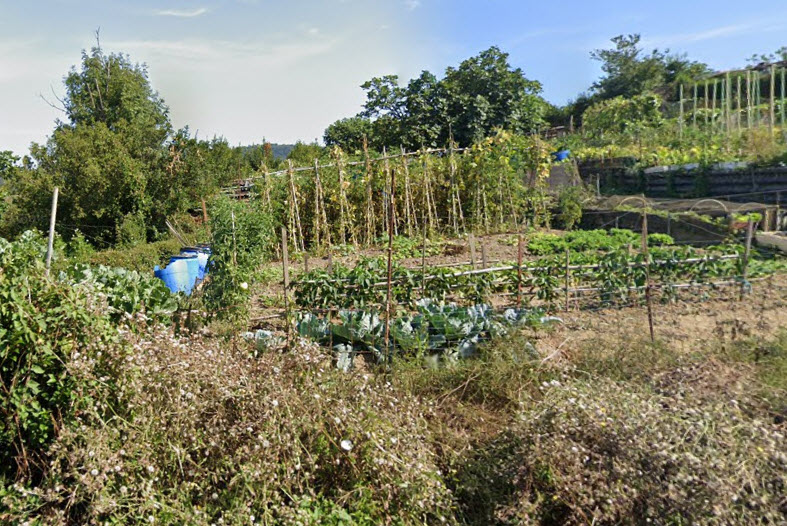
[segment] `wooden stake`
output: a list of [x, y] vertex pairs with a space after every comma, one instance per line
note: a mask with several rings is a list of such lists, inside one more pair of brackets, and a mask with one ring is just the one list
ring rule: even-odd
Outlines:
[[771, 137], [774, 138], [775, 136], [775, 99], [776, 95], [775, 86], [775, 66], [771, 64], [770, 71], [770, 87], [769, 110], [769, 125]]
[[386, 307], [385, 338], [386, 351], [388, 354], [388, 362], [389, 368], [392, 364], [393, 350], [389, 340], [390, 336], [391, 307], [392, 301], [392, 260], [393, 248], [394, 226], [395, 188], [395, 170], [391, 170], [389, 205], [388, 242], [387, 267], [387, 284]]
[[693, 101], [692, 120], [692, 124], [695, 129], [697, 124], [696, 120], [698, 92], [698, 87], [697, 83], [694, 83], [693, 90]]
[[520, 233], [518, 236], [518, 247], [517, 270], [517, 275], [518, 279], [517, 282], [517, 304], [518, 308], [521, 308], [522, 296], [522, 274], [523, 252], [523, 237]]
[[203, 215], [203, 223], [206, 224], [208, 223], [208, 216], [207, 211], [206, 202], [204, 198], [201, 198], [201, 202]]
[[710, 96], [708, 92], [708, 87], [711, 81], [707, 80], [705, 82], [705, 125], [707, 128], [708, 122], [708, 99]]
[[752, 100], [752, 78], [751, 71], [747, 69], [746, 74], [746, 91], [747, 111], [746, 109], [747, 117], [747, 128], [750, 129], [753, 127]]
[[286, 330], [286, 344], [288, 348], [290, 344], [290, 313], [288, 293], [289, 289], [289, 271], [288, 248], [288, 240], [286, 227], [281, 227], [282, 253], [283, 281], [283, 290], [285, 310]]
[[49, 275], [53, 253], [53, 246], [54, 242], [57, 208], [59, 193], [59, 187], [54, 187], [51, 205], [50, 221], [46, 259], [46, 270], [45, 272], [47, 276]]
[[237, 254], [236, 231], [235, 216], [234, 211], [231, 211], [232, 231], [233, 250], [232, 257], [233, 266], [237, 266]]
[[308, 273], [310, 269], [309, 266], [309, 253], [304, 251], [303, 255], [304, 273]]
[[568, 312], [570, 308], [570, 300], [571, 296], [570, 285], [570, 249], [566, 246], [565, 255], [565, 311]]
[[742, 79], [740, 75], [736, 75], [737, 88], [736, 93], [737, 110], [736, 111], [736, 124], [737, 130], [740, 134], [742, 122], [742, 108], [741, 89]]
[[471, 260], [471, 265], [474, 270], [476, 267], [476, 246], [474, 234], [470, 233], [469, 236], [469, 244]]
[[486, 269], [488, 266], [486, 247], [485, 243], [482, 242], [481, 245], [482, 268]]
[[422, 259], [421, 263], [422, 277], [422, 298], [424, 298], [426, 293], [426, 254], [427, 232], [427, 221], [425, 217], [423, 223], [422, 246]]
[[753, 220], [749, 219], [747, 226], [745, 244], [744, 255], [742, 265], [742, 275], [740, 297], [742, 299], [746, 292], [747, 276], [748, 265], [750, 257], [751, 247], [753, 235], [753, 230], [754, 224]]
[[785, 130], [786, 116], [787, 110], [785, 109], [786, 97], [786, 92], [785, 83], [786, 77], [784, 68], [781, 69], [780, 86], [780, 114], [781, 130], [784, 135], [787, 130]]
[[683, 132], [684, 110], [684, 102], [683, 98], [684, 94], [684, 88], [683, 84], [680, 84], [679, 89], [679, 137], [682, 138]]
[[642, 212], [642, 236], [641, 240], [642, 246], [642, 252], [644, 257], [645, 267], [645, 294], [651, 342], [655, 342], [652, 307], [650, 284], [650, 264], [647, 237], [648, 239], [648, 235], [647, 212]]

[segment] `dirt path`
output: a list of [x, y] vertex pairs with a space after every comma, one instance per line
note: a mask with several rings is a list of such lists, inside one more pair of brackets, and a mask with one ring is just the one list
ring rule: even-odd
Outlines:
[[[727, 287], [710, 300], [665, 304], [655, 301], [653, 307], [655, 337], [671, 348], [683, 352], [690, 352], [713, 338], [735, 339], [741, 337], [755, 336], [766, 339], [787, 328], [787, 275], [782, 274], [754, 283], [751, 293], [746, 295], [743, 300], [739, 299], [739, 287]], [[576, 311], [559, 314], [565, 323], [554, 330], [540, 335], [537, 348], [546, 357], [559, 349], [558, 355], [568, 356], [589, 344], [600, 345], [607, 344], [612, 348], [649, 338], [647, 311], [644, 307], [626, 307], [591, 311]]]

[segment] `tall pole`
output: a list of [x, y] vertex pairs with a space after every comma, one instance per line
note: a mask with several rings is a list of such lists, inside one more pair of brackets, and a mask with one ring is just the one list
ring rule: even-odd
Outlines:
[[684, 87], [682, 83], [679, 86], [679, 136], [681, 139], [683, 134], [684, 114], [684, 102], [683, 98], [684, 94]]
[[387, 284], [386, 307], [385, 341], [388, 365], [392, 366], [393, 350], [390, 341], [391, 303], [392, 303], [392, 260], [394, 231], [395, 181], [395, 170], [390, 170], [390, 194], [388, 202], [389, 209], [388, 214], [388, 242], [387, 265]]
[[775, 65], [771, 65], [770, 70], [770, 86], [769, 109], [769, 123], [770, 133], [772, 138], [774, 137], [775, 129], [775, 84]]
[[46, 275], [49, 275], [53, 253], [53, 249], [55, 230], [57, 208], [59, 192], [59, 188], [55, 186], [53, 193], [51, 208], [49, 231], [48, 242], [48, 246], [46, 256]]
[[692, 122], [693, 126], [696, 130], [696, 116], [697, 108], [698, 88], [697, 84], [695, 81], [693, 88], [693, 99]]
[[645, 294], [649, 327], [651, 342], [655, 341], [653, 322], [652, 306], [650, 286], [650, 267], [648, 245], [647, 241], [648, 235], [647, 213], [643, 210], [642, 217], [642, 252], [644, 257], [645, 273]]

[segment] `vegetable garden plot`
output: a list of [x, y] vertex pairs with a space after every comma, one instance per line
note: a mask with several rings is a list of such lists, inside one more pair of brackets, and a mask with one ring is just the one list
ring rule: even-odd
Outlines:
[[[336, 351], [338, 366], [344, 369], [351, 367], [355, 356], [364, 352], [381, 363], [395, 353], [426, 356], [433, 362], [444, 362], [472, 356], [481, 342], [505, 333], [513, 328], [551, 323], [560, 320], [547, 314], [592, 293], [595, 297], [592, 305], [604, 307], [638, 302], [642, 291], [659, 290], [664, 300], [676, 300], [679, 290], [740, 282], [741, 258], [734, 250], [740, 247], [728, 246], [702, 251], [688, 247], [656, 247], [647, 257], [619, 247], [606, 252], [576, 253], [573, 258], [547, 257], [522, 266], [514, 265], [460, 272], [436, 268], [416, 270], [396, 266], [392, 274], [392, 302], [397, 305], [396, 315], [387, 320], [384, 314], [387, 284], [384, 260], [364, 259], [355, 268], [335, 267], [331, 273], [320, 270], [309, 273], [294, 285], [297, 306], [305, 310], [298, 315], [297, 334], [330, 346]], [[515, 306], [510, 306], [512, 296], [516, 296]], [[386, 323], [391, 336], [386, 338]]]

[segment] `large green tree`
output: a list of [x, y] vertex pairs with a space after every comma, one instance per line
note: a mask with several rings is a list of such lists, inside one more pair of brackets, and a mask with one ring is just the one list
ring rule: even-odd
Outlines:
[[403, 87], [399, 83], [399, 77], [392, 75], [374, 78], [360, 86], [366, 91], [366, 103], [357, 117], [336, 122], [326, 130], [325, 141], [331, 145], [336, 144], [353, 151], [366, 133], [373, 148], [378, 149], [383, 147], [396, 148], [402, 145], [412, 149], [424, 147], [445, 146], [451, 137], [461, 146], [466, 146], [492, 134], [498, 128], [520, 133], [531, 132], [542, 124], [547, 105], [540, 95], [541, 84], [526, 77], [521, 69], [510, 67], [508, 55], [496, 47], [492, 47], [464, 61], [456, 68], [448, 67], [442, 80], [426, 70]]
[[110, 244], [119, 241], [140, 241], [152, 234], [163, 218], [178, 205], [172, 198], [172, 186], [177, 183], [165, 168], [167, 160], [166, 142], [171, 133], [167, 107], [150, 84], [145, 66], [133, 63], [124, 54], [105, 54], [99, 46], [88, 52], [83, 51], [80, 68], [72, 68], [64, 80], [65, 95], [62, 101], [66, 119], [57, 121], [55, 130], [45, 145], [33, 144], [30, 153], [36, 164], [36, 170], [20, 170], [10, 182], [13, 190], [18, 229], [45, 225], [48, 199], [54, 186], [60, 187], [59, 221], [65, 234], [74, 228], [79, 228], [97, 242]]

